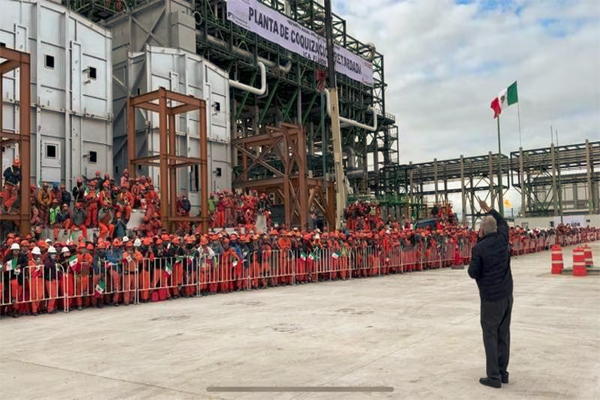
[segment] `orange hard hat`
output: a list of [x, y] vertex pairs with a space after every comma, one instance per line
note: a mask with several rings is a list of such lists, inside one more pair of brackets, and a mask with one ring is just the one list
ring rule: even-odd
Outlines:
[[93, 251], [94, 249], [94, 247], [91, 243], [87, 245], [86, 248], [88, 250]]
[[20, 166], [21, 164], [19, 159], [14, 159], [13, 162], [13, 166]]

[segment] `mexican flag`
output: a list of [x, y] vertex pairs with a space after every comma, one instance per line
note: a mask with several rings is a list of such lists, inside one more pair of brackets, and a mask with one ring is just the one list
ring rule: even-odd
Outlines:
[[502, 90], [496, 98], [492, 100], [490, 106], [494, 113], [494, 118], [497, 118], [501, 113], [503, 109], [513, 104], [518, 102], [517, 81], [510, 85], [507, 89]]
[[7, 271], [11, 271], [17, 268], [17, 260], [18, 259], [14, 258], [13, 259], [5, 263], [5, 270]]
[[165, 272], [166, 276], [170, 276], [172, 274], [173, 268], [172, 264], [168, 262], [165, 268]]
[[341, 256], [340, 255], [338, 252], [333, 252], [332, 254], [332, 258], [337, 259]]
[[306, 260], [307, 256], [305, 252], [301, 252], [301, 255], [300, 256], [302, 260]]
[[100, 280], [98, 284], [96, 285], [95, 290], [94, 296], [95, 298], [99, 298], [103, 295], [105, 291], [106, 285], [104, 280]]
[[71, 268], [75, 273], [79, 273], [81, 269], [81, 264], [79, 263], [76, 255], [74, 255], [68, 259], [68, 263]]

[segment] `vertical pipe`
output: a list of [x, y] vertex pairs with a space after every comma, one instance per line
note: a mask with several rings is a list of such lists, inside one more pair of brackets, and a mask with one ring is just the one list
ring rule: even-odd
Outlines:
[[136, 166], [133, 160], [136, 158], [136, 122], [135, 118], [136, 110], [135, 106], [131, 103], [131, 98], [128, 98], [127, 103], [127, 126], [128, 150], [128, 161], [129, 171], [131, 179], [136, 179]]
[[166, 90], [162, 86], [159, 90], [159, 139], [160, 143], [159, 148], [159, 166], [160, 174], [159, 178], [160, 192], [160, 207], [162, 227], [164, 228], [168, 228], [168, 216], [169, 210], [168, 206], [169, 198], [169, 188], [168, 183], [169, 179], [168, 156], [168, 135], [167, 131], [168, 117]]
[[200, 149], [200, 172], [201, 208], [202, 230], [203, 233], [208, 233], [208, 195], [209, 197], [208, 189], [207, 150], [207, 116], [206, 101], [200, 101], [199, 119]]
[[[168, 133], [169, 149], [168, 153], [169, 157], [168, 164], [169, 162], [169, 194], [170, 218], [177, 216], [177, 170], [176, 166], [177, 162], [173, 157], [177, 157], [176, 146], [176, 117], [174, 113], [170, 112], [168, 117], [169, 125]], [[175, 229], [176, 224], [171, 224], [170, 230], [172, 233]]]
[[22, 179], [20, 189], [21, 204], [20, 211], [20, 230], [23, 238], [30, 233], [31, 204], [29, 200], [29, 196], [31, 173], [30, 127], [31, 97], [30, 58], [30, 54], [22, 54], [20, 68], [20, 112], [19, 131], [20, 137], [19, 148], [21, 156], [21, 165]]

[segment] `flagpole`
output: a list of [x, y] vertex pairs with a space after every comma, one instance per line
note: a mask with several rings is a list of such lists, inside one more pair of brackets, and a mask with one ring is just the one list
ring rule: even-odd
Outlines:
[[518, 118], [518, 123], [519, 135], [520, 147], [522, 147], [522, 143], [521, 128], [520, 112], [520, 108], [519, 104], [520, 104], [517, 100]]
[[[499, 203], [499, 212], [501, 216], [504, 216], [503, 192], [503, 185], [502, 168], [501, 147], [500, 124], [500, 115], [498, 115], [497, 118], [498, 143], [498, 166], [499, 188], [499, 197], [498, 195]], [[493, 181], [493, 177], [489, 177]]]

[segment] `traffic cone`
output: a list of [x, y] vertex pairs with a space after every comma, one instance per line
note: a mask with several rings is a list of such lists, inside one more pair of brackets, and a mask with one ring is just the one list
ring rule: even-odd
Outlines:
[[563, 255], [561, 247], [559, 245], [556, 245], [552, 246], [552, 260], [551, 273], [554, 274], [561, 274], [563, 270], [564, 266], [563, 261]]
[[587, 276], [587, 271], [585, 261], [585, 253], [583, 248], [578, 247], [573, 250], [573, 265], [572, 276]]
[[593, 262], [593, 257], [591, 248], [586, 245], [588, 244], [584, 245], [585, 264], [587, 269], [593, 268], [594, 267]]

